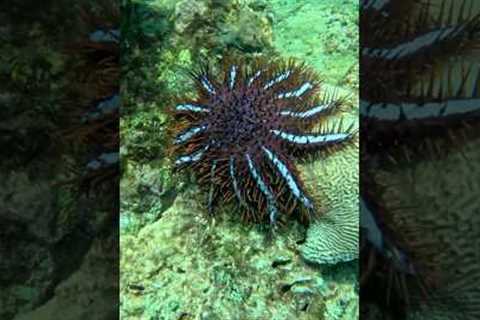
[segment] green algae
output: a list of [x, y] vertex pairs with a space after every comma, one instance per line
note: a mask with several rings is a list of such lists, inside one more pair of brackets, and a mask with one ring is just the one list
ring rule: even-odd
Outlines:
[[297, 1], [276, 0], [271, 2], [274, 12], [274, 47], [282, 56], [294, 56], [307, 62], [317, 70], [327, 83], [338, 86], [345, 86], [354, 90], [358, 90], [358, 40], [359, 36], [358, 25], [358, 1], [317, 1], [313, 0]]
[[[137, 236], [125, 235], [121, 237], [121, 313], [128, 319], [142, 318], [157, 310], [157, 316], [163, 319], [175, 319], [182, 313], [198, 316], [205, 314], [222, 319], [313, 319], [327, 310], [343, 315], [339, 295], [347, 304], [354, 300], [356, 288], [352, 284], [356, 277], [349, 266], [323, 270], [305, 265], [296, 251], [296, 242], [303, 232], [301, 226], [284, 231], [282, 236], [276, 237], [270, 244], [260, 228], [248, 228], [235, 219], [229, 219], [226, 211], [214, 224], [201, 216], [189, 201], [177, 198], [173, 207], [163, 214], [162, 219], [143, 228]], [[283, 266], [274, 267], [272, 262], [287, 257], [289, 262]], [[132, 289], [134, 284], [144, 288], [140, 293]], [[301, 311], [306, 303], [310, 311]]]

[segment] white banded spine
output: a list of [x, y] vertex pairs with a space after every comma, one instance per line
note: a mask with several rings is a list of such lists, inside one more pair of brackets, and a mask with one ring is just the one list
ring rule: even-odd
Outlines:
[[312, 209], [313, 205], [311, 201], [305, 195], [301, 190], [300, 187], [292, 174], [285, 164], [270, 150], [262, 145], [262, 148], [266, 154], [268, 158], [274, 165], [280, 173], [282, 177], [286, 180], [288, 186], [296, 198], [297, 198], [303, 203], [306, 208]]
[[463, 99], [453, 99], [440, 102], [429, 102], [421, 105], [414, 103], [369, 103], [365, 101], [361, 101], [361, 114], [370, 118], [387, 121], [398, 121], [403, 119], [408, 120], [419, 120], [446, 117], [452, 117], [459, 116], [475, 112], [480, 112], [480, 98], [471, 99], [465, 98]]
[[288, 70], [280, 74], [273, 79], [268, 82], [265, 85], [263, 89], [265, 90], [271, 88], [272, 86], [285, 80], [291, 75], [291, 70]]
[[200, 76], [200, 81], [203, 87], [212, 95], [216, 93], [216, 92], [215, 88], [208, 78], [204, 75]]
[[199, 112], [203, 112], [207, 113], [211, 111], [207, 108], [203, 106], [191, 104], [180, 104], [175, 107], [175, 109], [178, 111], [182, 111]]
[[202, 125], [204, 126], [190, 128], [190, 129], [177, 136], [177, 137], [175, 140], [175, 144], [178, 144], [183, 143], [187, 141], [193, 137], [195, 135], [207, 129], [207, 125]]
[[308, 82], [306, 82], [299, 88], [295, 90], [282, 93], [277, 96], [280, 99], [294, 97], [299, 97], [301, 96], [314, 87], [312, 83]]
[[209, 146], [208, 145], [203, 148], [188, 155], [180, 156], [175, 162], [176, 165], [181, 165], [185, 163], [194, 162], [199, 161], [202, 157], [205, 152], [209, 149]]
[[273, 134], [289, 142], [301, 145], [315, 144], [322, 143], [333, 143], [340, 142], [344, 141], [350, 137], [350, 133], [336, 133], [313, 135], [302, 135], [284, 132], [280, 130], [274, 130], [270, 130]]
[[234, 87], [236, 79], [237, 71], [237, 67], [236, 65], [232, 65], [230, 68], [229, 77], [229, 88], [232, 90]]
[[392, 48], [362, 48], [362, 56], [373, 58], [380, 58], [388, 60], [403, 59], [413, 55], [425, 49], [430, 47], [433, 43], [453, 38], [460, 34], [465, 29], [462, 27], [455, 26], [451, 27], [447, 27], [428, 32], [417, 37], [409, 41], [400, 44]]
[[247, 152], [246, 158], [249, 170], [252, 176], [260, 190], [265, 196], [267, 200], [267, 208], [269, 213], [270, 223], [273, 224], [276, 222], [276, 216], [278, 215], [278, 211], [275, 205], [275, 197], [270, 189], [263, 180], [259, 173], [258, 173], [252, 160], [249, 154]]

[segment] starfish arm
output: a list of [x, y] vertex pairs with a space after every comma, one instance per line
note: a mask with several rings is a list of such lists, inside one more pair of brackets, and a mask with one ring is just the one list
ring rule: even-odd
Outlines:
[[[448, 57], [449, 54], [456, 53], [460, 47], [462, 51], [466, 51], [478, 48], [478, 38], [477, 36], [480, 25], [480, 13], [472, 17], [469, 13], [467, 19], [464, 18], [463, 7], [458, 14], [458, 18], [448, 17], [447, 22], [444, 22], [449, 10], [445, 10], [443, 1], [441, 7], [435, 19], [434, 26], [430, 26], [428, 20], [424, 17], [419, 17], [420, 22], [415, 32], [408, 36], [402, 41], [394, 44], [388, 43], [382, 46], [371, 43], [367, 45], [362, 46], [361, 54], [361, 58], [363, 62], [369, 61], [374, 65], [400, 63], [408, 65], [409, 68], [420, 69], [424, 69], [426, 64], [430, 64], [433, 56], [437, 59], [440, 57]], [[429, 11], [425, 6], [424, 13], [420, 16], [427, 16]]]
[[206, 97], [214, 95], [217, 93], [216, 87], [213, 81], [210, 76], [211, 74], [209, 65], [205, 62], [200, 65], [199, 69], [189, 72], [189, 73], [193, 80], [195, 80], [197, 87]]
[[339, 98], [336, 90], [325, 93], [319, 100], [314, 102], [313, 106], [309, 106], [306, 108], [300, 108], [294, 107], [280, 111], [279, 113], [282, 117], [294, 119], [304, 121], [309, 121], [313, 122], [321, 117], [334, 112], [343, 104], [347, 97], [341, 97]]
[[253, 83], [262, 75], [263, 71], [264, 70], [258, 70], [248, 78], [247, 82], [246, 82], [248, 87], [252, 86]]
[[211, 82], [206, 75], [200, 75], [198, 81], [199, 79], [200, 83], [207, 92], [212, 95], [216, 94], [216, 91], [214, 86]]
[[228, 86], [230, 90], [233, 90], [235, 86], [236, 78], [238, 72], [238, 68], [236, 65], [232, 65], [229, 70], [228, 77]]
[[298, 98], [308, 92], [315, 87], [310, 81], [305, 81], [299, 88], [278, 94], [277, 97], [279, 99], [289, 98], [293, 97]]
[[210, 174], [210, 186], [208, 196], [208, 202], [207, 207], [208, 205], [208, 210], [209, 214], [213, 214], [213, 198], [215, 186], [214, 181], [215, 173], [217, 165], [217, 160], [214, 160], [211, 167]]
[[310, 149], [315, 150], [332, 145], [343, 143], [349, 140], [353, 137], [354, 134], [350, 129], [345, 132], [338, 132], [311, 134], [300, 134], [288, 132], [281, 130], [271, 130], [271, 133], [277, 137], [281, 141], [288, 145], [298, 149], [306, 150]]
[[269, 89], [275, 85], [282, 82], [283, 81], [288, 79], [292, 73], [292, 71], [291, 70], [287, 70], [279, 74], [274, 78], [270, 80], [264, 85], [263, 89], [265, 90]]
[[175, 162], [175, 165], [180, 166], [185, 164], [199, 161], [202, 157], [205, 152], [209, 149], [209, 145], [208, 145], [203, 148], [199, 150], [193, 152], [189, 154], [178, 157]]
[[435, 29], [424, 33], [397, 45], [391, 48], [373, 48], [363, 47], [361, 53], [364, 58], [371, 58], [395, 61], [411, 59], [421, 53], [438, 48], [438, 45], [443, 42], [455, 40], [459, 37], [464, 37], [463, 33], [466, 26], [462, 25], [457, 26], [453, 26]]
[[256, 183], [259, 189], [264, 195], [267, 201], [267, 208], [269, 215], [270, 222], [273, 226], [276, 222], [276, 219], [278, 215], [278, 210], [276, 206], [276, 202], [275, 198], [271, 189], [265, 182], [256, 168], [256, 165], [248, 153], [245, 155], [247, 162], [249, 171], [252, 177]]
[[237, 170], [234, 157], [230, 156], [229, 161], [229, 172], [233, 187], [235, 195], [239, 203], [246, 208], [249, 209], [249, 207], [246, 203], [240, 192], [239, 185], [236, 172]]
[[200, 133], [206, 130], [207, 129], [207, 125], [201, 125], [203, 126], [193, 127], [189, 128], [178, 135], [174, 141], [175, 144], [181, 144], [186, 142], [199, 133]]
[[480, 98], [475, 98], [471, 99], [465, 98], [453, 98], [448, 100], [425, 102], [421, 104], [413, 102], [383, 103], [371, 103], [362, 99], [360, 111], [363, 118], [382, 121], [395, 122], [402, 120], [411, 121], [434, 121], [438, 123], [443, 122], [447, 122], [453, 119], [471, 116], [480, 115]]
[[211, 111], [205, 106], [194, 104], [180, 104], [175, 107], [175, 109], [178, 111], [185, 111], [197, 113], [207, 113]]
[[302, 202], [305, 207], [310, 210], [313, 210], [313, 204], [306, 194], [303, 190], [292, 171], [284, 161], [280, 160], [279, 156], [278, 156], [273, 152], [269, 149], [264, 146], [262, 148], [267, 157], [272, 163], [287, 183], [288, 186], [292, 193], [298, 200]]

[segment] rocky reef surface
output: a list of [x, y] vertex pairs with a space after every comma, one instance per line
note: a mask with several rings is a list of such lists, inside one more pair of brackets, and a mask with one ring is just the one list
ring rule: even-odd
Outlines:
[[2, 83], [0, 93], [0, 319], [111, 319], [118, 309], [114, 302], [118, 299], [118, 271], [118, 227], [110, 209], [113, 201], [105, 194], [93, 201], [78, 192], [69, 182], [75, 175], [72, 169], [82, 157], [82, 150], [65, 147], [62, 131], [67, 112], [63, 109], [66, 103], [64, 92], [69, 83], [65, 77], [67, 60], [64, 45], [80, 34], [77, 22], [78, 12], [71, 2], [63, 1], [2, 3], [0, 11], [2, 46], [0, 50], [0, 77]]
[[358, 312], [358, 304], [356, 283], [355, 263], [329, 267], [308, 266], [298, 253], [298, 242], [302, 240], [303, 230], [299, 225], [270, 240], [258, 227], [246, 227], [236, 219], [207, 220], [197, 213], [201, 211], [187, 196], [177, 197], [173, 206], [168, 209], [157, 222], [146, 226], [136, 235], [121, 235], [121, 314], [124, 319], [321, 319], [355, 319]]

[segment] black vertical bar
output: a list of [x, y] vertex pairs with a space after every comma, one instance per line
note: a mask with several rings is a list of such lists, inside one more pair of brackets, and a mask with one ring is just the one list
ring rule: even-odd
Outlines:
[[480, 259], [479, 252], [480, 224], [478, 219], [480, 192], [479, 146], [480, 140], [479, 118], [480, 112], [478, 46], [480, 42], [480, 7], [476, 1], [436, 1], [362, 0], [360, 14], [360, 45], [361, 155], [360, 168], [361, 208], [360, 295], [362, 319], [480, 319]]
[[119, 240], [118, 235], [119, 132], [120, 12], [119, 2], [113, 1], [2, 1], [0, 18], [0, 159], [0, 319], [46, 319], [61, 318], [118, 319]]

